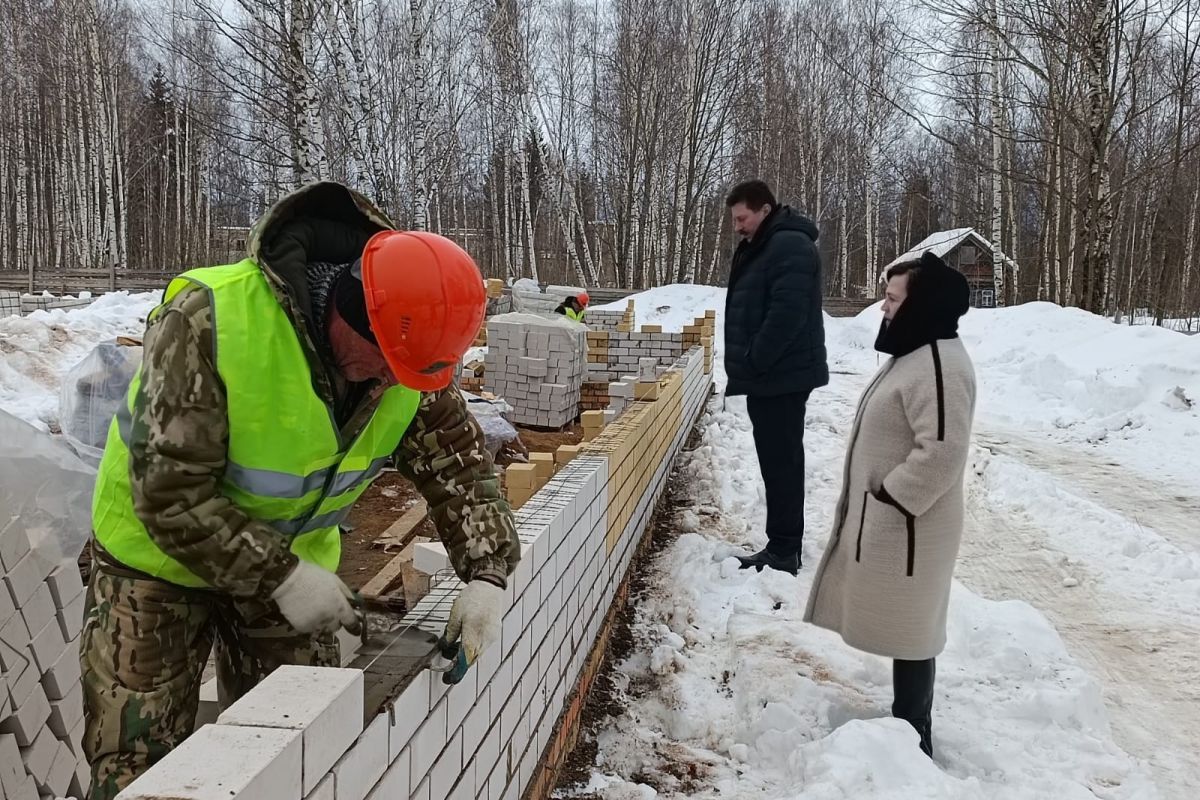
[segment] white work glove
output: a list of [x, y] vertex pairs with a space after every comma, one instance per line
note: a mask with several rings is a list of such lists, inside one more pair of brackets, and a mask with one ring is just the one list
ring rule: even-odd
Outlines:
[[472, 665], [482, 652], [499, 638], [505, 590], [485, 580], [473, 580], [465, 586], [453, 604], [445, 635], [446, 642], [454, 642], [461, 639], [467, 663]]
[[351, 604], [353, 596], [351, 591], [336, 574], [301, 559], [297, 565], [271, 596], [288, 622], [298, 631], [305, 633], [336, 631], [339, 627], [346, 627], [353, 632], [359, 629], [357, 613]]

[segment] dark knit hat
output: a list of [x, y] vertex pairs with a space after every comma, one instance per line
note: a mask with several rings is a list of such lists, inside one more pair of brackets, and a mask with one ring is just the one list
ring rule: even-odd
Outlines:
[[358, 260], [338, 278], [333, 291], [333, 301], [338, 313], [347, 324], [364, 338], [376, 345], [377, 341], [371, 328], [365, 298], [365, 293], [362, 281], [361, 260]]

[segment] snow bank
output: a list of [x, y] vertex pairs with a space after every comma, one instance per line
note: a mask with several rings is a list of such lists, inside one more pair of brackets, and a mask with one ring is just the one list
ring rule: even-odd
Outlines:
[[156, 293], [133, 294], [119, 292], [103, 295], [85, 309], [38, 311], [26, 317], [7, 317], [0, 320], [0, 408], [44, 430], [58, 422], [58, 391], [63, 375], [90, 352], [95, 345], [122, 335], [140, 336], [144, 329], [144, 318], [159, 301], [160, 295]]
[[698, 797], [907, 798], [1152, 798], [1158, 794], [1138, 765], [1112, 743], [1098, 686], [1068, 655], [1057, 633], [1036, 610], [1022, 602], [988, 602], [956, 584], [952, 598], [947, 649], [939, 660], [934, 729], [935, 764], [919, 753], [915, 731], [890, 717], [891, 663], [846, 647], [837, 636], [801, 622], [815, 563], [823, 546], [839, 478], [840, 440], [828, 424], [853, 409], [834, 408], [810, 417], [808, 528], [801, 577], [739, 571], [732, 553], [763, 542], [764, 511], [750, 429], [742, 401], [730, 400], [726, 411], [711, 414], [702, 444], [681, 466], [696, 492], [694, 506], [680, 513], [677, 522], [683, 534], [656, 563], [651, 592], [638, 603], [635, 652], [619, 668], [620, 683], [636, 699], [599, 737], [598, 773], [589, 787], [605, 798], [637, 797], [647, 783], [662, 793]]
[[[1091, 313], [1046, 303], [1032, 303], [1012, 308], [969, 311], [960, 330], [977, 369], [980, 392], [976, 417], [992, 428], [1008, 428], [1085, 449], [1102, 444], [1120, 459], [1147, 474], [1188, 483], [1200, 489], [1200, 459], [1163, 456], [1177, 451], [1180, 440], [1200, 436], [1200, 338], [1157, 327], [1117, 325]], [[872, 372], [883, 359], [872, 350], [880, 319], [879, 303], [851, 319], [826, 319], [831, 369], [859, 373]]]
[[1035, 303], [1011, 309], [972, 312], [965, 318], [964, 339], [985, 375], [985, 406], [996, 419], [1079, 431], [1088, 440], [1101, 440], [1114, 433], [1160, 423], [1177, 425], [1182, 417], [1197, 418], [1192, 408], [1200, 398], [1200, 339], [1157, 327], [1116, 325], [1101, 317], [1044, 303]]
[[[807, 424], [805, 571], [798, 577], [740, 572], [732, 554], [764, 544], [765, 501], [743, 399], [714, 403], [700, 447], [681, 462], [693, 500], [675, 519], [681, 535], [655, 562], [650, 591], [637, 604], [634, 651], [617, 670], [618, 686], [631, 698], [626, 710], [599, 733], [599, 758], [588, 790], [611, 800], [655, 796], [809, 798], [1158, 798], [1145, 766], [1114, 745], [1100, 687], [1075, 661], [1043, 614], [1022, 601], [992, 602], [954, 585], [946, 649], [939, 659], [934, 718], [935, 763], [920, 755], [915, 732], [891, 717], [891, 662], [846, 647], [837, 636], [801, 622], [814, 567], [825, 545], [840, 481], [845, 442], [859, 391], [884, 359], [872, 349], [881, 317], [877, 305], [854, 319], [825, 319], [834, 386], [813, 394]], [[1188, 462], [1178, 447], [1180, 431], [1200, 429], [1189, 401], [1200, 394], [1200, 340], [1161, 330], [1121, 327], [1084, 312], [1040, 305], [969, 313], [962, 330], [980, 376], [979, 428], [1012, 427], [1039, 438], [1084, 447], [1158, 448], [1157, 459]], [[1200, 589], [1193, 574], [1200, 563], [1157, 534], [1029, 471], [1014, 459], [978, 454], [972, 501], [993, 503], [997, 512], [1023, 516], [1074, 538], [1074, 545], [1119, 566], [1127, 590], [1169, 611], [1193, 608]], [[666, 287], [637, 296], [638, 322], [684, 325], [703, 306], [724, 307], [722, 289]], [[1175, 441], [1156, 441], [1173, 425]], [[1122, 417], [1138, 420], [1134, 427], [1115, 424]]]

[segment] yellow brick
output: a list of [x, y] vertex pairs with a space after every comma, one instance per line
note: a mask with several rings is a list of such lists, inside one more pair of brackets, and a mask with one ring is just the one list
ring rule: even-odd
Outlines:
[[657, 400], [659, 396], [659, 384], [656, 382], [638, 382], [635, 386], [635, 400]]
[[582, 448], [578, 445], [561, 445], [557, 450], [555, 454], [555, 461], [560, 467], [568, 463], [580, 454]]
[[604, 427], [604, 415], [602, 411], [585, 411], [580, 415], [581, 424], [585, 427]]
[[715, 309], [707, 309], [705, 312], [705, 318], [715, 320], [717, 313]]
[[555, 471], [554, 453], [534, 452], [529, 454], [530, 464], [534, 466], [538, 479], [544, 482], [550, 479], [553, 475]]
[[510, 489], [514, 488], [532, 490], [536, 483], [536, 466], [532, 463], [528, 464], [514, 464], [509, 466], [506, 470], [507, 485]]
[[652, 333], [659, 334], [663, 333], [661, 325], [643, 325], [641, 329], [641, 333]]
[[515, 510], [519, 508], [529, 501], [533, 494], [533, 490], [522, 488], [510, 489], [508, 499], [510, 506]]

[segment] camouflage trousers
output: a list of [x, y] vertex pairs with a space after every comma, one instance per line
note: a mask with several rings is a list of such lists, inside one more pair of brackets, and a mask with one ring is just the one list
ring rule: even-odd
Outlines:
[[90, 579], [81, 648], [85, 713], [84, 751], [91, 765], [90, 800], [109, 800], [189, 736], [194, 728], [203, 673], [215, 643], [220, 705], [225, 708], [281, 664], [339, 666], [338, 644], [332, 635], [315, 636], [299, 633], [286, 622], [273, 604], [236, 602], [230, 597], [203, 590], [192, 590], [143, 576], [139, 577], [96, 562]]

